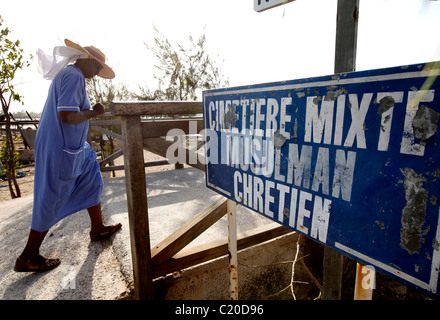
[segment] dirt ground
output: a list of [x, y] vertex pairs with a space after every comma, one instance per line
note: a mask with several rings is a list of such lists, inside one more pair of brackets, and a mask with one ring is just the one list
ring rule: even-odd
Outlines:
[[[19, 171], [26, 173], [26, 176], [25, 176], [21, 178], [17, 179], [21, 193], [22, 196], [32, 195], [34, 186], [33, 184], [34, 182], [33, 175], [34, 177], [34, 168], [33, 166], [31, 167], [27, 167], [20, 170]], [[0, 201], [4, 201], [12, 199], [9, 190], [7, 181], [0, 181]]]

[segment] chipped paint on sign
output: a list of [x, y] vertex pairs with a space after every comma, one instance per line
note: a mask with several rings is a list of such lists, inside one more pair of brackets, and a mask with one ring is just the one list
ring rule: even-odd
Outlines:
[[380, 271], [434, 295], [439, 295], [438, 277], [440, 260], [439, 243], [440, 154], [438, 150], [440, 139], [438, 124], [440, 112], [440, 63], [433, 63], [341, 74], [314, 78], [204, 91], [204, 114], [209, 153], [206, 159], [206, 179], [208, 187], [272, 220], [291, 228], [364, 264], [374, 265]]
[[422, 237], [422, 228], [425, 222], [426, 208], [428, 197], [428, 191], [423, 188], [423, 183], [427, 180], [420, 174], [415, 173], [413, 169], [409, 168], [401, 170], [404, 176], [405, 176], [404, 185], [405, 198], [407, 202], [405, 207], [403, 209], [401, 223], [402, 221], [401, 234], [401, 246], [411, 254], [420, 253], [421, 246], [424, 239]]

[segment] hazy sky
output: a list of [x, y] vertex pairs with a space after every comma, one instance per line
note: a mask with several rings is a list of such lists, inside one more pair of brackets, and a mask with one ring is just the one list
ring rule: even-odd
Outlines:
[[[190, 34], [197, 38], [205, 29], [208, 53], [219, 57], [223, 72], [232, 86], [287, 80], [333, 74], [337, 0], [300, 0], [260, 13], [253, 11], [253, 0], [129, 0], [122, 1], [108, 0], [78, 0], [74, 2], [45, 0], [2, 0], [0, 14], [4, 20], [3, 26], [12, 30], [10, 40], [19, 39], [26, 54], [34, 54], [38, 47], [51, 54], [54, 46], [63, 45], [63, 39], [67, 38], [84, 46], [94, 45], [105, 53], [117, 76], [115, 80], [128, 84], [133, 91], [140, 84], [146, 84], [153, 88], [154, 60], [143, 43], [151, 43], [154, 36], [153, 25], [157, 26], [161, 32], [173, 42], [188, 43], [187, 39]], [[372, 69], [440, 60], [440, 1], [416, 0], [360, 0], [360, 10], [356, 69], [361, 70]], [[16, 90], [24, 96], [25, 106], [15, 105], [11, 111], [25, 110], [38, 112], [42, 110], [50, 82], [44, 79], [31, 67], [19, 73]]]

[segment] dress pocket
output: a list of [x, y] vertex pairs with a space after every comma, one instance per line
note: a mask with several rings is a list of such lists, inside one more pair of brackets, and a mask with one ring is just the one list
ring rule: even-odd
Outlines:
[[79, 149], [72, 149], [65, 147], [63, 148], [62, 163], [60, 163], [61, 168], [60, 173], [62, 179], [70, 180], [68, 179], [75, 179], [81, 175], [83, 171], [83, 166], [85, 158], [85, 152], [83, 147]]

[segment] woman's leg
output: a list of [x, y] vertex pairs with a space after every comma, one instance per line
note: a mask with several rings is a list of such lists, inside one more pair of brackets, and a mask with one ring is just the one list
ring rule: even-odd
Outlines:
[[19, 256], [26, 260], [31, 260], [39, 256], [39, 250], [44, 239], [48, 231], [41, 232], [31, 229], [29, 235], [27, 243], [21, 255]]
[[21, 255], [17, 259], [14, 268], [17, 271], [46, 271], [54, 268], [60, 264], [60, 259], [49, 259], [44, 257], [40, 255], [39, 251], [42, 243], [48, 231], [41, 232], [31, 229], [28, 239], [27, 243]]
[[88, 211], [91, 222], [91, 232], [96, 232], [100, 230], [104, 227], [103, 223], [102, 218], [101, 204], [99, 203], [98, 205], [91, 207], [87, 209]]
[[118, 230], [123, 226], [119, 223], [115, 225], [107, 226], [104, 225], [102, 215], [101, 204], [96, 205], [87, 209], [90, 217], [91, 223], [91, 227], [90, 236], [92, 240], [98, 240], [109, 236]]

